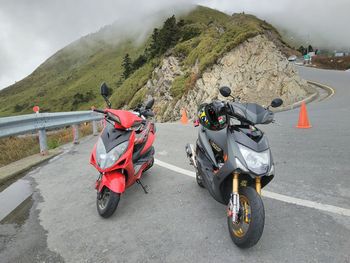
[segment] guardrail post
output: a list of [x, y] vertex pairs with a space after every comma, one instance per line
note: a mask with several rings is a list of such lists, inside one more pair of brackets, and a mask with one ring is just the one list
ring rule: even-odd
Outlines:
[[40, 129], [38, 133], [39, 135], [40, 154], [42, 155], [46, 155], [48, 154], [47, 139], [46, 133], [45, 129]]
[[98, 132], [97, 121], [92, 121], [93, 135], [96, 136], [98, 135]]
[[75, 144], [79, 144], [79, 125], [75, 124], [72, 125], [73, 133], [73, 143]]

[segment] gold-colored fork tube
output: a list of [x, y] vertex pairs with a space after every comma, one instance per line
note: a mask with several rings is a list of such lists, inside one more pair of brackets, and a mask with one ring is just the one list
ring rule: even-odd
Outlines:
[[233, 193], [237, 193], [238, 194], [239, 183], [238, 176], [239, 178], [239, 173], [235, 172], [233, 176]]
[[261, 194], [261, 178], [260, 177], [256, 177], [256, 191], [260, 196]]

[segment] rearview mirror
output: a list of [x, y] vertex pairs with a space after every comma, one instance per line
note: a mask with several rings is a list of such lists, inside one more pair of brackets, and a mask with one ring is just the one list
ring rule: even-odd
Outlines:
[[271, 103], [271, 107], [276, 108], [282, 105], [283, 104], [283, 100], [279, 98], [275, 98]]
[[145, 108], [147, 109], [151, 109], [153, 107], [155, 99], [154, 101], [154, 98], [151, 98], [150, 100], [146, 102]]
[[220, 86], [219, 92], [220, 90], [220, 94], [224, 97], [229, 97], [231, 94], [231, 89], [229, 87], [225, 86], [221, 87]]
[[101, 87], [100, 88], [101, 94], [103, 97], [107, 97], [111, 94], [109, 94], [109, 89], [106, 83], [102, 83]]

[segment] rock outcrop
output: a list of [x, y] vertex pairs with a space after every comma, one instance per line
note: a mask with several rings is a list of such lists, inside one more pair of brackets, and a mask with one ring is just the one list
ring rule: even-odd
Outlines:
[[260, 35], [246, 41], [228, 53], [223, 57], [212, 67], [206, 70], [196, 82], [193, 88], [176, 101], [172, 96], [170, 90], [175, 77], [185, 74], [185, 72], [193, 72], [197, 70], [195, 65], [190, 69], [186, 69], [180, 66], [181, 62], [176, 58], [172, 56], [168, 57], [163, 60], [162, 65], [154, 70], [152, 78], [147, 83], [148, 94], [154, 96], [156, 100], [155, 109], [158, 121], [173, 121], [179, 119], [181, 109], [186, 109], [190, 118], [196, 114], [198, 105], [204, 102], [208, 102], [215, 98], [223, 99], [219, 94], [218, 88], [225, 85], [231, 87], [234, 97], [241, 97], [241, 101], [255, 102], [264, 105], [268, 105], [273, 98], [279, 97], [283, 99], [285, 105], [291, 104], [304, 98], [307, 96], [308, 84], [300, 78], [294, 66], [288, 62], [272, 41], [268, 40], [265, 36]]

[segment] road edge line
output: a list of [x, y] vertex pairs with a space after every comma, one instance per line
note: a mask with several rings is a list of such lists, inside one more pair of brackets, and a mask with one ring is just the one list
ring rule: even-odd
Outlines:
[[329, 95], [325, 98], [320, 101], [322, 101], [326, 100], [332, 97], [335, 93], [335, 89], [329, 86], [328, 85], [313, 81], [307, 80], [307, 82], [311, 84], [319, 87], [320, 88], [327, 90], [328, 94]]
[[[348, 209], [331, 205], [325, 204], [320, 203], [308, 200], [292, 197], [285, 195], [280, 194], [265, 190], [262, 191], [264, 197], [288, 203], [305, 207], [311, 208], [322, 211], [340, 215], [350, 217], [350, 209]], [[190, 177], [195, 178], [196, 176], [195, 172], [190, 171], [168, 163], [155, 159], [155, 164], [162, 167], [173, 171]]]

